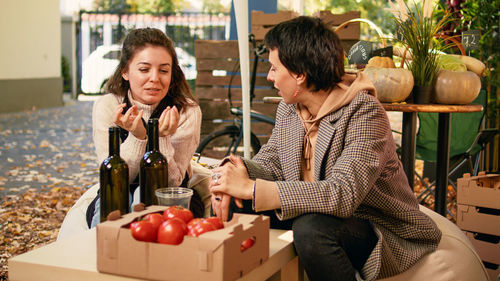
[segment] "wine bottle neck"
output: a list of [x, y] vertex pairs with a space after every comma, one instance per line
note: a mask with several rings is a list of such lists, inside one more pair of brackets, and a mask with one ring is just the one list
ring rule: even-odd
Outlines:
[[158, 123], [158, 119], [152, 119], [154, 120], [149, 120], [148, 125], [147, 134], [148, 136], [147, 151], [158, 151], [159, 149], [159, 138]]
[[115, 127], [113, 127], [109, 129], [109, 156], [113, 156], [118, 155], [119, 157], [120, 151], [120, 141], [119, 128]]

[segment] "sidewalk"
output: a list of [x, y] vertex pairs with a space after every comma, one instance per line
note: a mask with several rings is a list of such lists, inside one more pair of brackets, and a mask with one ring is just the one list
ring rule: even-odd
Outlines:
[[72, 100], [64, 96], [65, 105], [60, 107], [19, 112], [15, 113], [0, 114], [0, 280], [7, 280], [7, 259], [54, 241], [57, 236], [59, 227], [67, 211], [86, 189], [98, 181], [98, 169], [93, 145], [91, 124], [92, 102]]
[[22, 193], [29, 189], [40, 190], [44, 187], [48, 188], [66, 186], [86, 186], [94, 184], [98, 178], [98, 171], [92, 139], [92, 126], [91, 121], [92, 101], [77, 101], [65, 98], [65, 106], [13, 113], [0, 114], [0, 197]]

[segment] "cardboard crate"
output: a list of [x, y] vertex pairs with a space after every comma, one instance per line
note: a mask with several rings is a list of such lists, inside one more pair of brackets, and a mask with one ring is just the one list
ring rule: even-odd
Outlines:
[[[185, 236], [184, 241], [178, 245], [169, 245], [137, 241], [132, 236], [128, 224], [148, 213], [161, 212], [168, 207], [162, 206], [149, 206], [146, 210], [127, 214], [115, 221], [107, 221], [97, 225], [97, 269], [101, 272], [153, 280], [234, 280], [244, 275], [260, 265], [269, 258], [269, 217], [253, 215], [235, 214], [232, 220], [226, 224], [224, 229], [208, 232], [196, 237]], [[243, 241], [251, 237], [255, 238], [255, 244], [250, 248], [242, 252], [239, 247]]]
[[476, 251], [481, 258], [481, 260], [491, 263], [496, 264], [500, 264], [500, 236], [495, 236], [492, 242], [486, 241], [480, 238], [480, 234], [476, 234], [471, 232], [464, 232], [473, 245]]
[[500, 236], [500, 215], [492, 213], [484, 212], [482, 211], [499, 211], [494, 209], [484, 210], [480, 207], [458, 204], [457, 205], [457, 224], [459, 228], [466, 231], [483, 233], [491, 235]]
[[481, 207], [495, 209], [500, 209], [500, 175], [496, 174], [489, 174], [487, 175], [482, 172], [477, 176], [471, 177], [470, 174], [464, 174], [464, 177], [457, 180], [457, 204]]
[[486, 265], [486, 270], [489, 276], [490, 280], [491, 281], [495, 281], [500, 280], [500, 265], [498, 264], [493, 264], [489, 263], [491, 264]]

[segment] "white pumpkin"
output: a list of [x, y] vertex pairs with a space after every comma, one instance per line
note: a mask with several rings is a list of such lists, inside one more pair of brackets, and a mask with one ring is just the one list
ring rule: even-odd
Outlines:
[[481, 88], [481, 82], [479, 76], [475, 73], [471, 71], [460, 72], [445, 70], [441, 70], [438, 75], [435, 85], [435, 99], [437, 103], [446, 104], [470, 104], [478, 95]]
[[377, 91], [377, 96], [380, 101], [389, 103], [396, 102], [402, 102], [410, 95], [414, 84], [414, 80], [411, 71], [401, 68], [387, 68], [367, 67], [363, 72], [373, 83]]

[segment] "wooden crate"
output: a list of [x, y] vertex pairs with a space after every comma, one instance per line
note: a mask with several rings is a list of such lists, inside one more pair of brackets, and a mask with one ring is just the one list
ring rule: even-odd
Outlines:
[[284, 10], [286, 11], [280, 11], [276, 13], [267, 14], [261, 11], [252, 10], [251, 15], [251, 33], [254, 34], [256, 40], [263, 40], [266, 33], [275, 25], [281, 22], [297, 17], [299, 15], [295, 12], [291, 11]]
[[[329, 11], [320, 11], [314, 15], [318, 17], [326, 24], [333, 29], [334, 29], [343, 23], [349, 20], [361, 17], [360, 11], [352, 11], [342, 14], [334, 14]], [[337, 32], [337, 34], [341, 40], [359, 40], [360, 36], [360, 22], [354, 22], [349, 24]]]
[[[202, 121], [201, 140], [211, 132], [221, 129], [225, 126], [231, 124], [235, 117], [231, 114], [228, 96], [229, 89], [230, 89], [233, 106], [242, 107], [241, 78], [239, 67], [239, 53], [238, 42], [235, 40], [195, 40], [195, 56], [197, 60], [197, 69], [198, 73], [195, 83], [195, 95], [199, 100], [202, 113]], [[253, 103], [252, 101], [251, 109], [274, 118], [276, 113], [277, 105], [264, 103], [262, 97], [269, 96], [277, 96], [277, 91], [273, 88], [273, 84], [266, 79], [270, 65], [265, 54], [264, 61], [260, 60], [258, 63]], [[252, 122], [251, 131], [258, 136], [262, 144], [266, 143], [271, 133], [273, 126], [266, 123], [258, 122]], [[250, 53], [250, 71], [252, 71], [254, 58], [251, 45], [249, 45]]]
[[[279, 11], [278, 13], [268, 14], [261, 11], [252, 11], [251, 16], [251, 31], [257, 40], [263, 40], [266, 33], [275, 25], [281, 22], [297, 17], [298, 13], [291, 11]], [[352, 11], [342, 14], [332, 14], [331, 11], [320, 11], [314, 14], [320, 18], [329, 26], [334, 29], [341, 24], [351, 19], [360, 18], [360, 11]], [[360, 35], [360, 25], [359, 21], [354, 23], [350, 24], [337, 33], [341, 41], [342, 46], [346, 52], [350, 49], [352, 45], [359, 41]]]
[[[329, 11], [320, 11], [314, 14], [318, 17], [324, 22], [334, 30], [340, 25], [345, 22], [352, 19], [359, 18], [361, 17], [360, 11], [352, 11], [342, 14], [334, 14]], [[336, 32], [339, 37], [341, 41], [342, 46], [347, 53], [353, 45], [360, 40], [360, 22], [354, 22], [349, 24], [340, 30]]]

